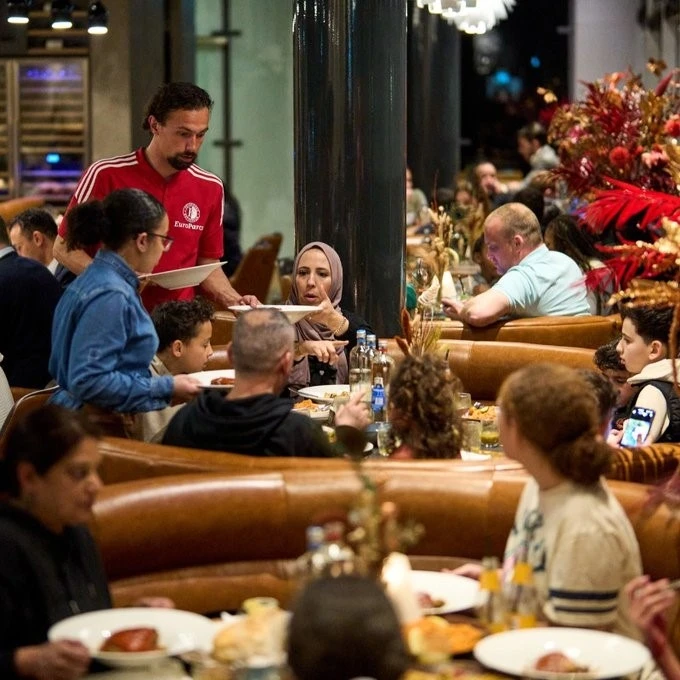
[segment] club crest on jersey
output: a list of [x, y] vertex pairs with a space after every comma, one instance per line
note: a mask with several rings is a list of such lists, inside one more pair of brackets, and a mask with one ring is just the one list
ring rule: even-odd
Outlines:
[[190, 202], [184, 205], [182, 212], [184, 219], [193, 224], [200, 218], [200, 209], [194, 202]]

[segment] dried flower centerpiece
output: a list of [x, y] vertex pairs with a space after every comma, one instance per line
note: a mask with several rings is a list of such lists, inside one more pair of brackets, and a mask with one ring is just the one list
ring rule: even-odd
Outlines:
[[453, 221], [450, 215], [441, 206], [436, 210], [430, 209], [430, 216], [431, 222], [434, 228], [434, 236], [431, 241], [434, 267], [439, 284], [436, 297], [436, 304], [441, 306], [442, 292], [445, 275], [452, 263], [458, 263], [460, 257], [451, 246], [451, 239], [454, 232], [454, 228]]
[[425, 354], [437, 352], [441, 329], [434, 321], [431, 315], [426, 315], [422, 311], [418, 311], [412, 320], [406, 308], [402, 308], [400, 321], [402, 330], [402, 336], [395, 336], [395, 341], [405, 356], [424, 356]]
[[417, 543], [424, 533], [423, 525], [411, 520], [399, 521], [396, 503], [382, 500], [382, 488], [385, 482], [376, 482], [363, 468], [360, 461], [357, 461], [357, 474], [362, 484], [362, 488], [357, 499], [350, 509], [348, 519], [351, 528], [346, 538], [356, 553], [359, 571], [365, 574], [376, 578], [380, 577], [385, 559], [393, 552], [404, 552], [411, 546]]

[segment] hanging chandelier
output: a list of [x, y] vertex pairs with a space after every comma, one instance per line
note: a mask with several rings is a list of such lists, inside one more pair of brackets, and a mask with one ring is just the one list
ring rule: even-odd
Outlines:
[[517, 0], [416, 0], [418, 7], [423, 8], [427, 7], [430, 13], [439, 15], [449, 23], [455, 23], [458, 29], [470, 34], [480, 34], [492, 29], [497, 22], [507, 18], [508, 14], [515, 6]]

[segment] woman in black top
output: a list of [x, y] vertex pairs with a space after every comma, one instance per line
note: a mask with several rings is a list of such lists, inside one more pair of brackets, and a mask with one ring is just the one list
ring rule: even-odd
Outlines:
[[87, 672], [90, 662], [88, 649], [79, 641], [46, 642], [48, 628], [58, 621], [78, 613], [112, 607], [109, 591], [97, 548], [86, 524], [91, 519], [93, 505], [101, 485], [97, 471], [101, 458], [98, 448], [97, 431], [81, 414], [69, 412], [57, 406], [47, 405], [31, 413], [13, 427], [7, 439], [5, 456], [0, 469], [0, 486], [7, 495], [0, 505], [0, 543], [3, 547], [3, 558], [0, 562], [0, 678], [22, 677], [57, 680], [78, 678]]
[[290, 304], [320, 306], [320, 311], [296, 323], [296, 360], [290, 378], [290, 385], [298, 388], [311, 385], [347, 384], [349, 372], [349, 352], [356, 343], [356, 331], [362, 327], [369, 333], [373, 332], [366, 322], [355, 314], [341, 309], [340, 305], [343, 286], [343, 267], [337, 252], [330, 246], [322, 242], [311, 242], [302, 248], [296, 257], [293, 270], [294, 280], [289, 299]]

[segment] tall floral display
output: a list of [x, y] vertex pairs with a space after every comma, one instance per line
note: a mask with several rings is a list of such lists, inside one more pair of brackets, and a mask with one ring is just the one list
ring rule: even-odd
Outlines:
[[[553, 174], [565, 184], [570, 195], [581, 200], [580, 215], [584, 226], [600, 241], [599, 245], [615, 278], [618, 300], [626, 304], [641, 305], [676, 306], [676, 317], [680, 311], [680, 225], [680, 94], [680, 83], [676, 70], [662, 78], [654, 89], [644, 88], [640, 77], [628, 72], [611, 74], [586, 85], [585, 98], [556, 111], [549, 131], [550, 139], [558, 148], [560, 165]], [[650, 61], [650, 70], [660, 77], [664, 65]], [[596, 270], [592, 273], [594, 282], [601, 273]]]
[[668, 170], [672, 160], [668, 154], [667, 147], [676, 143], [680, 135], [680, 98], [674, 72], [667, 76], [652, 90], [644, 87], [640, 77], [628, 72], [610, 74], [595, 82], [585, 83], [586, 93], [584, 99], [557, 109], [553, 117], [549, 132], [549, 139], [558, 149], [560, 164], [555, 173], [567, 186], [572, 195], [592, 201], [598, 190], [606, 189], [609, 178], [627, 182], [640, 188], [678, 195], [678, 189]]

